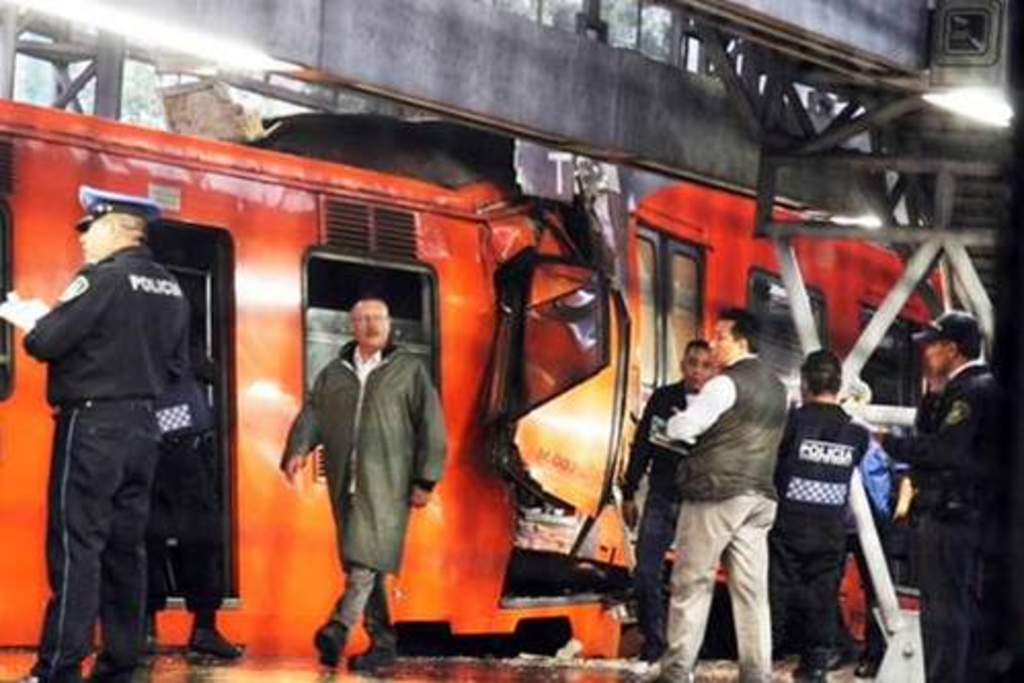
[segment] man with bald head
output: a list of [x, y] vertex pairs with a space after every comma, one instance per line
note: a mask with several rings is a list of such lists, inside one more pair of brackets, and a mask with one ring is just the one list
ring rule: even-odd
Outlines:
[[362, 616], [372, 642], [369, 652], [352, 660], [351, 669], [372, 673], [395, 662], [397, 642], [388, 611], [386, 576], [399, 570], [410, 509], [426, 507], [443, 471], [446, 452], [446, 435], [439, 397], [421, 360], [392, 343], [388, 305], [379, 298], [364, 298], [353, 305], [351, 316], [354, 338], [318, 375], [302, 409], [291, 428], [281, 468], [292, 485], [314, 452], [322, 448], [342, 564], [346, 574], [345, 589], [327, 622], [316, 632], [314, 642], [323, 665], [335, 668], [352, 632]]

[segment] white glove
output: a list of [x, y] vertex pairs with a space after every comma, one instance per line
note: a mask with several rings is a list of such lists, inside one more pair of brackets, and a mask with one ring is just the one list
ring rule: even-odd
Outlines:
[[28, 333], [32, 330], [38, 320], [49, 312], [49, 308], [39, 299], [22, 300], [17, 293], [12, 291], [8, 293], [8, 299], [0, 305], [0, 317]]

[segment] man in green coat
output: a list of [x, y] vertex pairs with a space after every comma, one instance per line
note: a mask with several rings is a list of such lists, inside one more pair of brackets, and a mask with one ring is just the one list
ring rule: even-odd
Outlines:
[[292, 426], [281, 467], [291, 485], [315, 450], [324, 448], [327, 480], [342, 564], [346, 575], [345, 590], [327, 622], [317, 632], [314, 640], [323, 665], [335, 667], [353, 629], [362, 615], [372, 642], [370, 650], [350, 663], [353, 670], [373, 672], [394, 662], [397, 642], [388, 612], [385, 577], [399, 570], [410, 508], [424, 508], [443, 472], [446, 452], [446, 436], [439, 396], [422, 361], [390, 343], [390, 321], [387, 303], [378, 299], [362, 299], [353, 306], [351, 317], [355, 338], [319, 373], [304, 406]]

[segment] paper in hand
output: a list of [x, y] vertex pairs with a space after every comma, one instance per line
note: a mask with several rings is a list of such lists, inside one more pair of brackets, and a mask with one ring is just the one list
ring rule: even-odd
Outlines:
[[39, 299], [22, 300], [16, 292], [8, 292], [7, 300], [0, 304], [0, 318], [27, 332], [33, 329], [37, 321], [49, 312], [49, 308]]
[[649, 440], [652, 444], [684, 456], [690, 455], [690, 448], [684, 441], [672, 439], [667, 433], [667, 420], [657, 416], [652, 418], [649, 436]]

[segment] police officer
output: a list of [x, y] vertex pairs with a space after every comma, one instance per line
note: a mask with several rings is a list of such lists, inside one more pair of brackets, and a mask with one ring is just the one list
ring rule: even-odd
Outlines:
[[911, 464], [911, 477], [917, 489], [912, 514], [917, 526], [916, 560], [922, 604], [921, 619], [927, 677], [929, 683], [977, 680], [970, 654], [979, 644], [975, 630], [979, 625], [980, 596], [977, 589], [981, 572], [984, 533], [998, 528], [999, 478], [1005, 475], [994, 468], [1000, 395], [995, 379], [981, 358], [981, 337], [977, 321], [967, 313], [955, 311], [943, 315], [918, 335], [926, 373], [947, 378], [946, 385], [929, 410], [930, 431], [901, 438], [886, 436], [884, 444], [893, 458]]
[[[191, 371], [170, 384], [154, 404], [161, 440], [152, 496], [150, 521], [147, 534], [148, 584], [147, 608], [149, 633], [147, 638], [152, 650], [156, 645], [155, 614], [165, 608], [168, 595], [176, 588], [184, 594], [187, 610], [193, 614], [193, 626], [188, 645], [191, 652], [226, 660], [237, 659], [243, 653], [218, 632], [215, 615], [222, 603], [222, 570], [223, 548], [220, 519], [220, 496], [216, 487], [217, 475], [214, 417], [204, 387], [214, 381], [215, 369], [198, 342], [191, 345]], [[172, 553], [167, 545], [171, 538], [177, 542], [176, 552]]]
[[82, 188], [80, 200], [87, 213], [77, 225], [86, 262], [50, 312], [38, 320], [23, 341], [28, 353], [48, 365], [47, 396], [56, 418], [48, 498], [47, 563], [52, 595], [45, 610], [44, 627], [32, 678], [41, 682], [81, 681], [80, 664], [91, 651], [94, 622], [101, 621], [103, 646], [91, 676], [93, 681], [128, 681], [137, 663], [142, 642], [146, 576], [144, 538], [151, 483], [156, 462], [157, 430], [151, 400], [162, 392], [169, 379], [181, 375], [187, 365], [188, 305], [176, 280], [156, 263], [145, 243], [147, 223], [160, 215], [156, 205], [145, 199]]
[[714, 372], [709, 343], [702, 340], [693, 340], [687, 344], [680, 367], [682, 378], [677, 382], [658, 388], [647, 402], [632, 445], [629, 464], [622, 485], [624, 518], [630, 527], [636, 527], [638, 512], [634, 497], [642, 479], [650, 470], [649, 485], [636, 545], [637, 563], [634, 573], [634, 592], [637, 602], [639, 626], [644, 639], [641, 660], [654, 664], [664, 652], [667, 599], [664, 577], [665, 556], [674, 538], [680, 503], [679, 493], [675, 484], [680, 455], [649, 442], [652, 421], [655, 417], [666, 421], [677, 410], [686, 409], [687, 395], [697, 393]]
[[846, 530], [844, 520], [853, 469], [859, 465], [869, 445], [869, 431], [854, 422], [839, 405], [837, 397], [842, 381], [841, 363], [834, 353], [822, 350], [809, 354], [801, 368], [802, 406], [790, 414], [779, 452], [776, 481], [780, 503], [775, 525], [769, 536], [770, 563], [769, 578], [773, 645], [777, 650], [785, 639], [786, 630], [793, 625], [790, 609], [793, 597], [798, 591], [805, 591], [810, 608], [805, 620], [800, 666], [794, 679], [825, 683], [829, 661], [837, 642], [836, 596], [846, 552]]

